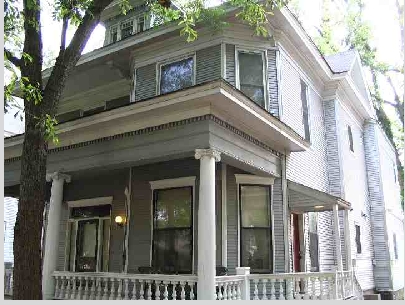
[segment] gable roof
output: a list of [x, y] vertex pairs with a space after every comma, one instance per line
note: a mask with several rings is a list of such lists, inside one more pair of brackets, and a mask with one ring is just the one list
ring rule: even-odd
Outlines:
[[330, 55], [324, 57], [331, 69], [334, 73], [339, 73], [346, 72], [350, 71], [356, 58], [356, 51], [352, 49], [353, 50], [350, 50]]

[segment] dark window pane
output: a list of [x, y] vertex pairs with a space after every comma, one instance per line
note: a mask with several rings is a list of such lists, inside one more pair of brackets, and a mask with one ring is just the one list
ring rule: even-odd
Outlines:
[[252, 270], [252, 272], [257, 271], [271, 270], [270, 255], [271, 246], [270, 242], [271, 238], [270, 233], [271, 233], [270, 229], [250, 229], [242, 228], [241, 233], [242, 251], [241, 256], [241, 260], [242, 266], [250, 267]]
[[239, 74], [240, 90], [259, 105], [263, 107], [265, 106], [264, 99], [263, 71], [263, 62], [261, 54], [256, 54], [241, 52], [240, 51], [238, 55], [239, 63]]
[[121, 39], [123, 39], [132, 35], [133, 27], [133, 21], [131, 20], [132, 21], [127, 21], [121, 24]]
[[179, 61], [169, 64], [161, 66], [160, 94], [162, 94], [178, 90], [189, 87], [193, 85], [193, 58], [189, 58], [184, 60]]
[[251, 186], [243, 185], [240, 186], [241, 194], [241, 207], [242, 227], [270, 227], [270, 211], [269, 213], [270, 196], [269, 187], [257, 186]]
[[153, 265], [155, 269], [162, 273], [191, 273], [192, 268], [192, 247], [191, 243], [192, 239], [192, 233], [191, 229], [160, 229], [154, 231], [154, 260]]
[[301, 80], [301, 98], [303, 114], [303, 121], [305, 136], [305, 140], [310, 141], [309, 119], [308, 107], [307, 90], [307, 86], [304, 81]]
[[177, 188], [173, 189], [161, 190], [157, 191], [156, 195], [156, 199], [155, 224], [156, 228], [191, 227], [191, 202], [192, 190], [191, 186], [186, 188]]
[[71, 218], [77, 218], [98, 217], [105, 217], [110, 216], [111, 205], [100, 205], [98, 206], [94, 206], [82, 207], [72, 208], [71, 213]]

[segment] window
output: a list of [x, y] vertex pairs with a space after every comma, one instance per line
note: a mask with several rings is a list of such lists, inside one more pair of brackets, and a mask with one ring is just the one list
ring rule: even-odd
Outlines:
[[127, 20], [121, 23], [121, 39], [123, 39], [132, 35], [133, 31], [133, 20], [131, 19], [129, 20]]
[[319, 250], [318, 252], [319, 242], [317, 226], [318, 213], [313, 212], [309, 212], [308, 214], [309, 218], [309, 250], [311, 266], [310, 271], [313, 272], [319, 272]]
[[118, 37], [117, 34], [118, 36], [118, 31], [117, 26], [114, 26], [110, 27], [110, 43], [113, 43], [117, 41]]
[[266, 107], [265, 102], [264, 71], [264, 67], [263, 53], [255, 53], [243, 51], [238, 51], [238, 61], [239, 89], [257, 104], [264, 108]]
[[362, 251], [361, 246], [361, 239], [360, 235], [361, 231], [360, 232], [360, 227], [359, 225], [355, 225], [356, 237], [355, 237], [357, 252], [359, 255]]
[[348, 133], [349, 147], [352, 152], [354, 152], [353, 142], [353, 138], [352, 131], [350, 126], [348, 126]]
[[98, 206], [76, 207], [70, 209], [70, 215], [68, 225], [68, 245], [67, 266], [68, 271], [79, 272], [104, 272], [108, 271], [109, 253], [110, 225], [110, 219], [111, 205], [96, 205]]
[[137, 19], [137, 33], [139, 32], [143, 32], [145, 29], [146, 31], [145, 26], [145, 20], [144, 16], [139, 16]]
[[253, 272], [263, 272], [272, 273], [272, 242], [270, 203], [270, 187], [258, 185], [239, 185], [240, 199], [240, 221], [241, 229], [240, 240], [241, 262], [241, 266], [250, 267]]
[[310, 141], [310, 136], [309, 121], [308, 104], [307, 91], [307, 87], [306, 83], [302, 80], [300, 81], [301, 89], [301, 96], [302, 108], [302, 112], [303, 118], [302, 116], [303, 121], [305, 137], [305, 140]]
[[165, 189], [154, 190], [153, 225], [152, 262], [153, 268], [162, 273], [166, 273], [187, 274], [192, 273], [193, 229], [192, 212], [193, 189], [190, 185], [186, 187], [180, 187]]
[[183, 89], [192, 86], [194, 82], [194, 57], [190, 57], [185, 59], [160, 66], [160, 93], [163, 94]]
[[394, 252], [394, 258], [397, 259], [398, 259], [398, 255], [397, 246], [396, 234], [394, 232], [393, 236], [393, 240]]

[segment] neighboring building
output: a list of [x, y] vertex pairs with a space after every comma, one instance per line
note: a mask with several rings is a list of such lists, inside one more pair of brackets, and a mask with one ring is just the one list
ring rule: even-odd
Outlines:
[[[48, 169], [50, 203], [46, 226], [43, 273], [44, 298], [177, 299], [250, 299], [335, 299], [362, 298], [363, 293], [401, 289], [400, 285], [393, 286], [390, 276], [398, 284], [400, 275], [391, 270], [403, 263], [403, 228], [386, 224], [394, 212], [399, 225], [403, 220], [403, 212], [398, 210], [399, 196], [388, 198], [391, 193], [399, 194], [399, 187], [389, 190], [386, 180], [395, 163], [390, 146], [375, 121], [375, 115], [365, 83], [357, 53], [352, 51], [323, 58], [288, 9], [277, 10], [270, 19], [269, 38], [254, 37], [250, 28], [230, 16], [231, 26], [214, 33], [201, 28], [196, 42], [186, 43], [175, 24], [151, 29], [142, 1], [134, 2], [134, 9], [122, 17], [115, 2], [104, 11], [102, 21], [106, 28], [105, 46], [82, 56], [67, 83], [58, 110], [60, 146], [49, 146]], [[22, 135], [5, 139], [5, 194], [12, 193], [19, 181]]]
[[14, 226], [15, 224], [18, 205], [18, 200], [14, 198], [10, 197], [5, 197], [4, 200], [4, 260], [5, 266], [12, 266], [14, 262], [13, 252], [13, 248]]

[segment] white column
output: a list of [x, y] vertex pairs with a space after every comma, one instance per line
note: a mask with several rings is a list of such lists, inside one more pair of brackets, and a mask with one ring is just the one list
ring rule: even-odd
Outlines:
[[336, 203], [333, 207], [333, 217], [334, 229], [335, 241], [335, 245], [337, 264], [337, 271], [341, 271], [343, 270], [342, 261], [341, 248], [340, 237], [339, 218], [338, 210], [338, 206]]
[[349, 210], [344, 210], [344, 228], [345, 244], [346, 250], [345, 248], [346, 254], [347, 270], [350, 271], [352, 270], [352, 265], [351, 246], [351, 240], [350, 227], [349, 214]]
[[70, 176], [56, 172], [52, 174], [47, 174], [46, 178], [48, 182], [52, 181], [51, 193], [46, 232], [42, 276], [42, 285], [43, 299], [52, 299], [54, 296], [55, 283], [52, 274], [56, 269], [58, 255], [59, 233], [63, 192], [63, 185], [65, 181], [68, 183], [70, 182]]
[[198, 273], [197, 296], [198, 300], [215, 300], [215, 276], [216, 254], [215, 233], [216, 235], [215, 210], [215, 162], [220, 160], [220, 153], [212, 149], [195, 149], [195, 158], [200, 160], [199, 200], [198, 217]]

